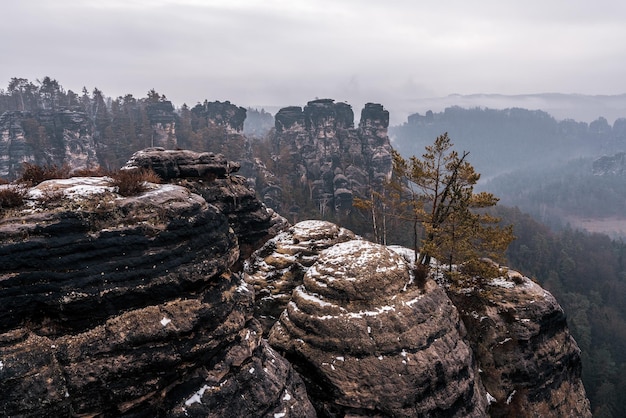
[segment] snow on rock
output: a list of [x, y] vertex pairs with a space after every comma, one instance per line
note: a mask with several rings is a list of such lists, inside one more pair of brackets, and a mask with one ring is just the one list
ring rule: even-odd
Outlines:
[[[481, 391], [471, 352], [459, 333], [462, 328], [457, 311], [441, 288], [429, 280], [422, 289], [410, 281], [410, 268], [403, 256], [383, 246], [362, 240], [350, 240], [338, 243], [320, 252], [316, 263], [303, 274], [302, 284], [294, 289], [291, 300], [268, 336], [270, 344], [293, 359], [295, 367], [315, 368], [316, 372], [303, 375], [314, 403], [326, 410], [339, 411], [343, 414], [382, 414], [386, 416], [427, 416], [436, 409], [452, 417], [477, 417], [485, 415], [486, 397]], [[335, 397], [317, 396], [320, 390], [325, 393], [335, 393]]]
[[459, 310], [468, 333], [467, 338], [482, 369], [482, 381], [489, 395], [491, 416], [514, 416], [521, 404], [530, 416], [543, 416], [545, 411], [551, 411], [552, 416], [567, 417], [590, 417], [589, 405], [582, 385], [580, 352], [567, 327], [564, 312], [554, 297], [539, 285], [518, 272], [510, 270], [501, 277], [484, 281], [483, 286], [461, 289], [450, 286], [447, 293]]
[[302, 284], [304, 273], [315, 263], [321, 251], [338, 243], [358, 238], [355, 234], [330, 222], [315, 220], [309, 220], [300, 222], [271, 239], [246, 262], [244, 268], [246, 281], [253, 287], [256, 294], [255, 315], [262, 323], [265, 336], [287, 305], [292, 296], [293, 290]]

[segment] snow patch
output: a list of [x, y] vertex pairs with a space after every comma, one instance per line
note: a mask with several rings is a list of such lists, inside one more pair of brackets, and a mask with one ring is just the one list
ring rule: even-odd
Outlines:
[[496, 398], [492, 396], [488, 391], [486, 395], [487, 403], [488, 405], [492, 405], [490, 404], [497, 402]]
[[296, 294], [303, 299], [310, 301], [321, 306], [336, 306], [331, 303], [322, 300], [320, 295], [313, 293], [312, 294], [304, 292], [302, 286], [299, 286], [295, 289], [294, 294]]
[[515, 391], [514, 389], [508, 397], [506, 401], [506, 404], [509, 405], [512, 401], [513, 398], [516, 393], [516, 389]]
[[348, 313], [347, 315], [351, 318], [361, 318], [365, 316], [376, 316], [386, 312], [395, 311], [395, 307], [393, 306], [384, 306], [382, 307], [376, 308], [376, 311], [360, 311], [357, 313]]
[[251, 374], [254, 374], [255, 370], [254, 366], [253, 368], [252, 366], [249, 370], [250, 375]]
[[345, 358], [342, 356], [338, 356], [335, 358], [339, 361], [345, 361]]
[[501, 287], [510, 289], [515, 287], [515, 283], [512, 282], [502, 277], [498, 277], [500, 278], [494, 278], [488, 283], [492, 286]]
[[237, 287], [236, 292], [239, 293], [249, 292], [251, 291], [249, 287], [247, 282], [243, 281], [242, 281], [240, 285]]
[[166, 317], [163, 317], [160, 322], [161, 323], [163, 327], [167, 326], [171, 321], [172, 320]]
[[212, 386], [204, 385], [203, 387], [198, 390], [195, 394], [185, 401], [185, 406], [190, 406], [195, 403], [202, 403], [201, 399], [205, 392], [213, 388]]
[[282, 412], [278, 413], [274, 413], [274, 418], [282, 418], [286, 416], [286, 412]]
[[285, 394], [283, 398], [282, 399], [283, 401], [287, 401], [291, 400], [291, 395], [287, 392], [285, 392]]
[[403, 302], [403, 306], [404, 305], [411, 307], [417, 303], [422, 297], [422, 295], [420, 295], [415, 298], [409, 301], [405, 302]]
[[4, 368], [4, 364], [1, 360], [0, 362], [0, 370], [1, 372]]

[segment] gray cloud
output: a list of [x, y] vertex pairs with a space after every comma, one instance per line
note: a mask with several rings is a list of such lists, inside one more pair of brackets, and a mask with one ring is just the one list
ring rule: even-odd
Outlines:
[[529, 0], [522, 2], [444, 0], [436, 2], [353, 0], [261, 0], [206, 1], [202, 0], [137, 0], [81, 1], [4, 0], [2, 13], [0, 83], [7, 83], [11, 77], [39, 78], [49, 75], [71, 90], [98, 87], [111, 97], [129, 92], [141, 97], [153, 87], [179, 104], [209, 99], [230, 100], [236, 104], [274, 106], [303, 103], [315, 97], [330, 97], [353, 104], [356, 108], [367, 101], [380, 101], [393, 112], [403, 113], [419, 98], [480, 92], [514, 94], [554, 91], [593, 94], [618, 94], [626, 91], [626, 24], [626, 4], [620, 1], [552, 0]]

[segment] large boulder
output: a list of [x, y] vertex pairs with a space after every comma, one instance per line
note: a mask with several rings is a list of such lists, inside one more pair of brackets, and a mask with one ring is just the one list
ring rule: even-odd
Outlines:
[[440, 287], [430, 280], [423, 288], [418, 287], [404, 258], [386, 247], [361, 240], [353, 240], [337, 244], [321, 252], [317, 261], [305, 273], [302, 285], [295, 288], [288, 306], [270, 332], [269, 343], [285, 356], [303, 376], [310, 396], [320, 416], [424, 416], [485, 417], [486, 406], [472, 352], [464, 337], [465, 331], [454, 306]]

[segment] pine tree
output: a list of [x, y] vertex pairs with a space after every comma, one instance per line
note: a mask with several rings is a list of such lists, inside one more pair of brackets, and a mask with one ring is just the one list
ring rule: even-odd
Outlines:
[[[428, 267], [432, 258], [446, 264], [465, 264], [474, 271], [481, 265], [480, 260], [484, 257], [500, 260], [509, 244], [513, 239], [512, 226], [500, 227], [498, 218], [488, 214], [485, 209], [496, 205], [498, 199], [493, 195], [486, 192], [475, 194], [473, 188], [480, 176], [466, 159], [469, 153], [465, 152], [460, 155], [454, 150], [450, 137], [446, 133], [437, 137], [433, 145], [428, 146], [421, 159], [413, 156], [406, 160], [397, 153], [394, 154], [394, 174], [396, 181], [405, 186], [404, 200], [407, 204], [407, 217], [413, 220], [414, 228], [414, 238], [417, 264]], [[422, 233], [418, 241], [418, 232]]]

